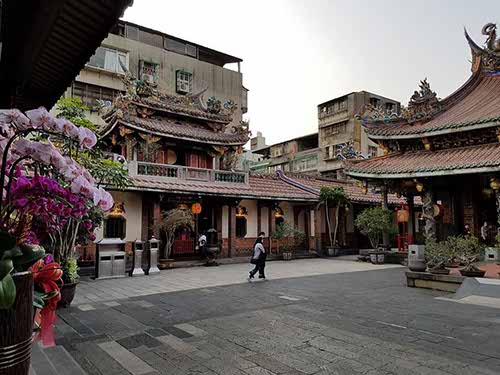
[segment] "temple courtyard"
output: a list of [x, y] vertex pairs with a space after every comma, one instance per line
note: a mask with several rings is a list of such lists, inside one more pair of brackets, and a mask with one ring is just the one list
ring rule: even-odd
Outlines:
[[404, 266], [378, 266], [339, 259], [309, 259], [305, 260], [268, 262], [267, 271], [270, 280], [247, 283], [244, 278], [250, 264], [233, 264], [209, 268], [202, 267], [164, 271], [157, 276], [96, 281], [81, 281], [73, 307], [58, 310], [59, 319], [56, 324], [56, 347], [47, 348], [34, 347], [32, 373], [38, 375], [67, 374], [133, 374], [251, 374], [368, 374], [500, 374], [500, 304], [485, 306], [469, 303], [457, 303], [449, 299], [451, 294], [405, 287]]

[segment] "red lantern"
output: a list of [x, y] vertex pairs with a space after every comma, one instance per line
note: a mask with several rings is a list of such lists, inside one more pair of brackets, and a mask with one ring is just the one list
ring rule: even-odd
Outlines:
[[201, 213], [202, 209], [202, 207], [200, 203], [194, 203], [191, 208], [192, 212], [192, 213], [196, 215]]

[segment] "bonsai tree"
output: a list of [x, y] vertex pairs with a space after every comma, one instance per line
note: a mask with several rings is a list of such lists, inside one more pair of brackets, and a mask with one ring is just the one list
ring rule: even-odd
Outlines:
[[[295, 240], [295, 242], [303, 242], [305, 238], [305, 233], [297, 228], [292, 224], [285, 221], [280, 223], [276, 226], [275, 231], [271, 234], [271, 238], [277, 241], [278, 251], [279, 253], [280, 244], [280, 240], [287, 238], [293, 237]], [[290, 250], [294, 246], [287, 244], [283, 245], [286, 251]]]
[[454, 245], [454, 241], [442, 241], [438, 242], [433, 238], [427, 238], [425, 244], [425, 258], [428, 268], [432, 270], [443, 270], [446, 268], [446, 264], [453, 258], [455, 254]]
[[368, 237], [372, 246], [375, 250], [378, 249], [381, 239], [384, 234], [392, 235], [397, 233], [397, 227], [393, 224], [392, 217], [392, 213], [390, 210], [380, 207], [373, 207], [365, 210], [356, 218], [355, 225], [359, 228], [360, 232]]
[[471, 236], [465, 237], [459, 236], [456, 240], [456, 253], [461, 262], [465, 263], [464, 271], [469, 272], [477, 272], [482, 271], [477, 267], [473, 263], [477, 261], [484, 251], [484, 246], [477, 237]]
[[176, 230], [182, 227], [194, 228], [194, 217], [193, 213], [189, 210], [185, 209], [176, 208], [164, 212], [162, 220], [159, 225], [159, 229], [164, 231], [166, 236], [166, 241], [164, 250], [164, 254], [166, 258], [170, 258], [172, 251], [175, 235]]
[[[332, 247], [337, 245], [337, 234], [338, 230], [339, 216], [340, 208], [348, 205], [349, 201], [347, 195], [342, 187], [322, 187], [320, 190], [320, 202], [325, 205], [326, 218], [328, 230], [330, 245]], [[335, 207], [335, 225], [332, 239], [331, 223], [330, 218], [329, 207]]]

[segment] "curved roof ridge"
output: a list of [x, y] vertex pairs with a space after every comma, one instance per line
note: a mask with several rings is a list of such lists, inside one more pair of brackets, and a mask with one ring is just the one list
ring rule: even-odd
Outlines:
[[319, 191], [294, 180], [291, 178], [287, 177], [283, 171], [281, 170], [277, 170], [276, 173], [280, 180], [281, 180], [291, 185], [310, 193], [319, 195]]

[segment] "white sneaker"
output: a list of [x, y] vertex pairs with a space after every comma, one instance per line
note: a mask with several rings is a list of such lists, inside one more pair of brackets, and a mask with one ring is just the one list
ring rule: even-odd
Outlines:
[[250, 284], [252, 280], [252, 278], [248, 277], [247, 277], [246, 279]]

